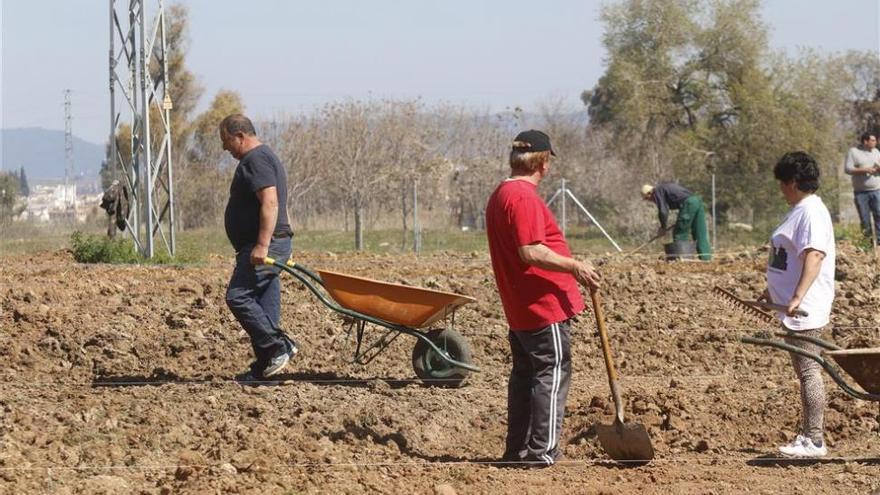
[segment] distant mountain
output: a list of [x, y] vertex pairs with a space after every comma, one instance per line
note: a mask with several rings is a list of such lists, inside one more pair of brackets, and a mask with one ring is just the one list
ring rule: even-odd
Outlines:
[[[29, 182], [64, 178], [67, 162], [65, 156], [65, 137], [63, 131], [38, 128], [15, 128], [13, 129], [0, 129], [0, 171], [17, 171], [23, 166]], [[105, 153], [104, 146], [83, 140], [74, 136], [73, 143], [75, 175], [90, 178], [97, 177]]]

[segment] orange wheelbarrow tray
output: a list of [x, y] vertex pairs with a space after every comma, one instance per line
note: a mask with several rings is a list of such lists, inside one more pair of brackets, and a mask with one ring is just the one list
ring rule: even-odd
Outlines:
[[[454, 330], [454, 316], [458, 308], [476, 300], [469, 296], [384, 282], [330, 271], [319, 270], [313, 271], [292, 261], [283, 262], [266, 257], [266, 264], [277, 267], [298, 279], [328, 308], [343, 315], [345, 322], [345, 331], [334, 339], [334, 343], [340, 336], [346, 341], [354, 341], [353, 357], [348, 362], [366, 365], [383, 351], [402, 333], [417, 338], [412, 354], [412, 364], [417, 376], [426, 384], [456, 387], [460, 385], [470, 372], [479, 372], [480, 368], [473, 364], [470, 348], [464, 338]], [[375, 340], [364, 343], [368, 323], [383, 328], [385, 333]], [[448, 322], [447, 328], [431, 328], [437, 322]]]
[[[815, 361], [827, 372], [838, 386], [851, 396], [862, 400], [880, 402], [880, 348], [844, 349], [834, 344], [821, 339], [798, 335], [796, 332], [776, 332], [772, 335], [811, 342], [823, 349], [820, 354], [812, 353], [791, 345], [782, 341], [765, 338], [767, 334], [751, 337], [742, 337], [740, 342], [756, 345], [772, 347], [788, 351], [806, 357]], [[863, 390], [858, 390], [847, 383], [827, 358], [830, 358], [854, 380]]]

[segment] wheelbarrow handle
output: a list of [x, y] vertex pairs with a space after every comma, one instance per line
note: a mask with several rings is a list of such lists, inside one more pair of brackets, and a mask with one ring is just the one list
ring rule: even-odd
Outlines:
[[746, 336], [739, 339], [743, 343], [776, 348], [800, 355], [816, 362], [828, 373], [838, 386], [851, 396], [862, 400], [871, 401], [880, 401], [880, 394], [872, 394], [854, 389], [845, 381], [828, 361], [820, 356], [795, 346], [779, 341]]
[[798, 332], [792, 331], [787, 332], [779, 331], [774, 334], [779, 337], [787, 338], [809, 342], [822, 348], [828, 350], [842, 350], [843, 348], [833, 343], [814, 337], [799, 334]]

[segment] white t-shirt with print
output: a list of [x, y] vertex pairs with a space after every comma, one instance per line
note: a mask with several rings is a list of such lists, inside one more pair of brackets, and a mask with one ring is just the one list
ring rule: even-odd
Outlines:
[[766, 274], [770, 295], [773, 302], [780, 304], [787, 304], [793, 296], [803, 269], [804, 251], [810, 249], [821, 251], [826, 255], [821, 264], [819, 273], [800, 303], [800, 308], [808, 313], [808, 317], [790, 317], [781, 312], [776, 313], [785, 326], [792, 330], [806, 330], [820, 328], [828, 324], [834, 295], [834, 280], [836, 252], [832, 222], [829, 212], [819, 196], [811, 194], [792, 207], [783, 221], [774, 231], [771, 237], [771, 251]]

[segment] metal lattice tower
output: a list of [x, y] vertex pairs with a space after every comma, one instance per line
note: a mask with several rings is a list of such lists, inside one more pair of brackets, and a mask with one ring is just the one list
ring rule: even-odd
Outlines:
[[[74, 163], [73, 144], [72, 121], [72, 113], [71, 90], [66, 88], [63, 92], [64, 96], [65, 132], [65, 155], [66, 163], [64, 185], [64, 197], [65, 207], [69, 209], [72, 207], [75, 213], [76, 203], [75, 170]], [[74, 181], [74, 185], [71, 191], [70, 181]]]
[[[157, 237], [171, 256], [175, 253], [175, 233], [170, 114], [172, 104], [169, 92], [164, 0], [110, 0], [110, 52], [109, 61], [111, 113], [110, 145], [108, 161], [111, 170], [119, 171], [124, 178], [122, 182], [130, 192], [130, 212], [126, 221], [127, 229], [140, 253], [149, 259], [154, 256]], [[124, 112], [129, 119], [131, 136], [118, 136]], [[155, 9], [148, 20], [145, 5], [150, 3]], [[121, 94], [122, 108], [117, 108], [117, 89]], [[129, 139], [127, 143], [117, 142], [120, 137]]]

